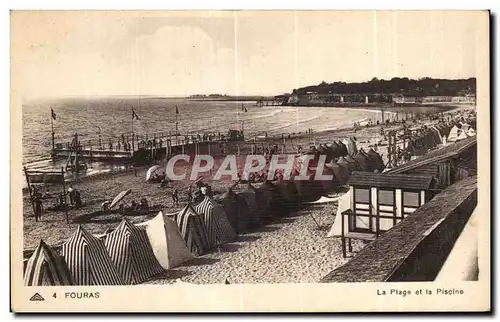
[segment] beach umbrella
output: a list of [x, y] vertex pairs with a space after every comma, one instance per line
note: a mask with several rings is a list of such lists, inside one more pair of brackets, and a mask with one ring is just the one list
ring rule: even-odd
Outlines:
[[122, 201], [124, 197], [131, 193], [131, 191], [133, 190], [129, 189], [121, 192], [115, 197], [109, 206], [109, 209], [113, 208], [115, 206], [121, 201]]
[[150, 180], [152, 175], [159, 169], [162, 167], [158, 165], [155, 165], [153, 166], [147, 170], [146, 175], [146, 181], [149, 181]]

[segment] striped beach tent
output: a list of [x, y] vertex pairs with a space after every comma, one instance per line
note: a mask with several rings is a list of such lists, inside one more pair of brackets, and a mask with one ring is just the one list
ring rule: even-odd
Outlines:
[[246, 201], [243, 197], [238, 196], [231, 188], [229, 188], [225, 193], [221, 194], [217, 200], [223, 207], [225, 212], [232, 227], [236, 233], [245, 232], [252, 224], [252, 220], [250, 212], [248, 205]]
[[217, 203], [207, 196], [197, 205], [194, 208], [203, 220], [207, 232], [208, 246], [212, 248], [222, 244], [234, 241], [237, 239], [237, 235], [233, 229], [222, 206]]
[[346, 166], [333, 161], [329, 163], [324, 166], [328, 168], [333, 172], [336, 183], [340, 185], [344, 185], [347, 183], [350, 176], [350, 171], [348, 167]]
[[372, 148], [371, 147], [368, 153], [369, 158], [373, 166], [373, 168], [381, 172], [385, 167], [384, 162], [382, 158], [379, 153], [378, 153]]
[[337, 145], [341, 148], [343, 152], [343, 156], [349, 155], [348, 154], [348, 150], [346, 145], [340, 140], [338, 140], [337, 143]]
[[64, 258], [66, 262], [76, 285], [124, 285], [124, 282], [114, 265], [106, 249], [104, 242], [87, 232], [80, 224], [72, 237], [61, 246], [61, 254]]
[[282, 180], [278, 182], [275, 185], [280, 192], [283, 197], [283, 206], [288, 207], [286, 208], [292, 209], [298, 206], [299, 204], [299, 197], [298, 193], [297, 188], [294, 183], [288, 180]]
[[135, 226], [124, 218], [117, 228], [107, 236], [105, 243], [106, 248], [110, 256], [113, 263], [126, 284], [137, 284], [145, 281], [152, 277], [161, 273], [164, 269], [159, 263], [155, 256], [147, 235], [146, 230]]
[[25, 286], [47, 286], [70, 285], [74, 285], [70, 272], [63, 258], [61, 257], [41, 240], [38, 246], [30, 258], [27, 262], [24, 274], [24, 282]]
[[257, 202], [257, 198], [256, 196], [257, 192], [255, 188], [249, 182], [244, 189], [238, 192], [239, 197], [244, 199], [248, 207], [248, 212], [249, 210], [248, 217], [249, 215], [250, 224], [249, 222], [250, 227], [257, 227], [261, 226], [260, 218], [259, 209]]
[[175, 217], [176, 222], [184, 241], [185, 241], [189, 251], [196, 256], [200, 255], [204, 253], [210, 248], [207, 237], [208, 237], [205, 225], [202, 219], [191, 205], [192, 204], [187, 204]]
[[350, 155], [346, 155], [344, 159], [350, 163], [348, 164], [351, 164], [353, 171], [362, 171], [361, 167], [357, 161]]
[[360, 149], [357, 154], [353, 157], [358, 163], [360, 166], [362, 171], [368, 172], [372, 172], [374, 170], [372, 166], [368, 156], [364, 153], [363, 149]]
[[179, 266], [181, 264], [194, 258], [193, 254], [189, 250], [180, 232], [176, 222], [160, 211], [157, 216], [150, 220], [136, 225], [145, 229], [152, 249], [157, 260], [164, 269], [168, 269]]

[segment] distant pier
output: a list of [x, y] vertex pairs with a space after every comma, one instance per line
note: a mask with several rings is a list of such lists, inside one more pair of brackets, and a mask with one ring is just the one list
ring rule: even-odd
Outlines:
[[63, 142], [54, 142], [52, 150], [52, 158], [67, 158], [67, 167], [72, 167], [78, 169], [85, 167], [86, 161], [109, 162], [121, 162], [137, 164], [147, 164], [155, 160], [161, 159], [179, 154], [223, 154], [227, 143], [234, 142], [244, 141], [244, 132], [236, 129], [230, 129], [226, 134], [219, 133], [170, 133], [160, 132], [145, 134], [122, 135], [117, 138], [111, 138], [103, 139], [100, 137], [96, 140], [81, 140], [79, 135], [75, 133], [71, 141]]

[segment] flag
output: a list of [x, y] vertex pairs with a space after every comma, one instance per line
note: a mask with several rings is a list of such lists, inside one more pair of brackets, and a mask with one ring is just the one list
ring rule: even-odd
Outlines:
[[56, 114], [52, 108], [51, 109], [51, 115], [53, 120], [56, 120]]
[[179, 111], [177, 104], [175, 107], [176, 107], [176, 115], [179, 115], [180, 114]]
[[133, 108], [132, 111], [132, 119], [136, 118], [134, 119], [139, 120], [139, 118], [137, 114], [135, 112]]

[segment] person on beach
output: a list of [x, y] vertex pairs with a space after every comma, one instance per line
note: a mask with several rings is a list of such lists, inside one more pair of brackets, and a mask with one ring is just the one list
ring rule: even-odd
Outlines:
[[40, 194], [37, 193], [34, 197], [34, 209], [35, 221], [37, 221], [42, 218], [41, 217], [42, 213], [43, 205]]
[[74, 192], [74, 196], [75, 208], [81, 208], [82, 204], [81, 195], [79, 191], [75, 189]]
[[70, 184], [70, 188], [69, 186], [68, 191], [70, 202], [71, 205], [74, 205], [74, 190]]
[[189, 185], [187, 192], [187, 199], [188, 203], [190, 203], [192, 199], [192, 185]]
[[177, 188], [173, 190], [172, 195], [172, 200], [174, 205], [178, 205], [178, 190]]

